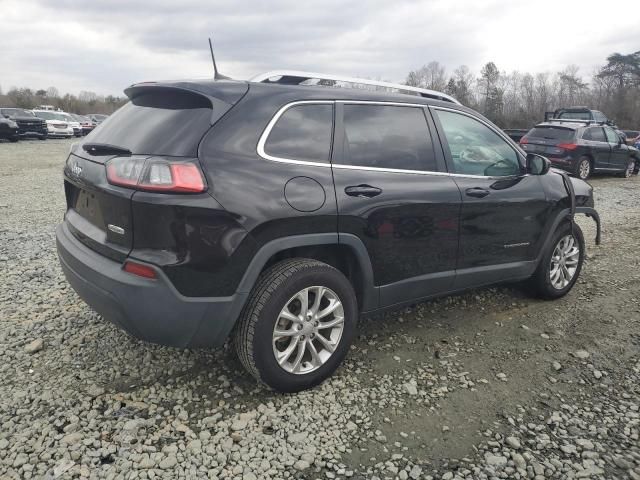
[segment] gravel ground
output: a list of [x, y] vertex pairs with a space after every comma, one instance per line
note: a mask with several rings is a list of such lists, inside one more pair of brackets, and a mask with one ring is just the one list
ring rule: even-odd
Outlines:
[[567, 297], [555, 302], [532, 300], [522, 285], [483, 289], [363, 320], [349, 359], [333, 378], [315, 390], [293, 395], [279, 395], [258, 386], [241, 368], [232, 351], [178, 350], [138, 342], [104, 321], [81, 302], [64, 280], [55, 255], [54, 227], [62, 218], [64, 207], [61, 168], [71, 141], [0, 143], [0, 343], [0, 479], [107, 478], [233, 478], [242, 479], [286, 478], [449, 479], [476, 478], [640, 478], [640, 305], [637, 294], [640, 277], [636, 235], [640, 226], [640, 178], [598, 177], [592, 181], [604, 226], [602, 246], [594, 246], [591, 220], [582, 221], [588, 242], [588, 258], [578, 285]]

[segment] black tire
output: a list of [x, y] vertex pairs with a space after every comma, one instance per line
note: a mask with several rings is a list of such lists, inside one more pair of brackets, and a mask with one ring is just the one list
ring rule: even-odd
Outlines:
[[575, 272], [566, 286], [562, 288], [558, 288], [553, 285], [551, 279], [551, 259], [555, 249], [563, 238], [571, 234], [571, 228], [569, 224], [565, 223], [559, 227], [557, 231], [553, 234], [550, 244], [544, 254], [536, 271], [530, 280], [530, 284], [539, 297], [546, 299], [556, 299], [565, 295], [572, 289], [580, 274], [585, 256], [585, 245], [583, 233], [578, 225], [574, 223], [573, 230], [573, 236], [576, 241], [579, 248], [579, 256]]
[[[311, 259], [297, 258], [282, 261], [272, 266], [261, 274], [238, 321], [234, 334], [235, 349], [242, 364], [257, 380], [280, 392], [296, 392], [318, 385], [333, 373], [344, 359], [355, 336], [358, 314], [357, 300], [352, 286], [347, 278], [338, 270], [324, 263]], [[279, 365], [274, 352], [273, 333], [280, 314], [283, 309], [298, 292], [311, 286], [321, 286], [331, 289], [337, 296], [344, 310], [344, 320], [342, 333], [335, 349], [321, 366], [308, 373], [291, 373]]]
[[587, 180], [590, 176], [592, 172], [592, 163], [590, 158], [586, 156], [582, 156], [578, 161], [575, 172], [574, 172], [577, 177], [583, 180]]

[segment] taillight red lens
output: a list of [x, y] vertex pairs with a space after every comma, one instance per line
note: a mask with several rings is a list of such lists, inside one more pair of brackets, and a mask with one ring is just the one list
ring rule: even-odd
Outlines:
[[133, 189], [159, 192], [192, 193], [204, 192], [206, 187], [202, 173], [197, 163], [183, 162], [176, 162], [168, 159], [125, 157], [118, 157], [109, 161], [106, 166], [108, 181], [112, 184]]
[[560, 143], [562, 144], [558, 144], [557, 147], [560, 148], [567, 150], [575, 150], [578, 146], [577, 144], [571, 143]]
[[152, 267], [134, 262], [130, 261], [126, 261], [123, 268], [126, 272], [142, 277], [152, 279], [158, 278], [156, 272]]
[[528, 139], [526, 137], [522, 137], [519, 143], [522, 144], [526, 144], [528, 143]]

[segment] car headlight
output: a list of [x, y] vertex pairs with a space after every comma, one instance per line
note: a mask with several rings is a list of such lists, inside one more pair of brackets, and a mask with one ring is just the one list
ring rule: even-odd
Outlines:
[[18, 124], [15, 121], [9, 120], [8, 119], [8, 123], [11, 128], [18, 128]]

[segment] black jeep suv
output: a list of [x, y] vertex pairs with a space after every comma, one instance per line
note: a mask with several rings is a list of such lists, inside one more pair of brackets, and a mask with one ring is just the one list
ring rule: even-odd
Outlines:
[[526, 152], [540, 154], [549, 158], [553, 165], [569, 172], [585, 180], [594, 172], [616, 173], [628, 178], [635, 172], [640, 164], [640, 155], [637, 149], [627, 145], [616, 131], [609, 126], [589, 121], [571, 120], [567, 121], [553, 120], [539, 124], [529, 131], [520, 141], [521, 146]]
[[354, 339], [358, 315], [490, 284], [530, 279], [533, 290], [545, 298], [558, 298], [573, 288], [581, 269], [586, 249], [580, 228], [572, 222], [574, 213], [585, 213], [599, 222], [589, 184], [552, 170], [546, 158], [528, 155], [488, 120], [443, 94], [406, 87], [414, 95], [297, 84], [292, 76], [281, 75], [271, 82], [189, 81], [137, 84], [125, 90], [130, 101], [73, 148], [64, 167], [64, 185], [68, 209], [56, 233], [59, 258], [66, 277], [78, 294], [103, 317], [143, 340], [181, 347], [220, 346], [231, 333], [242, 364], [258, 379], [279, 391], [297, 391], [320, 383], [339, 366]]

